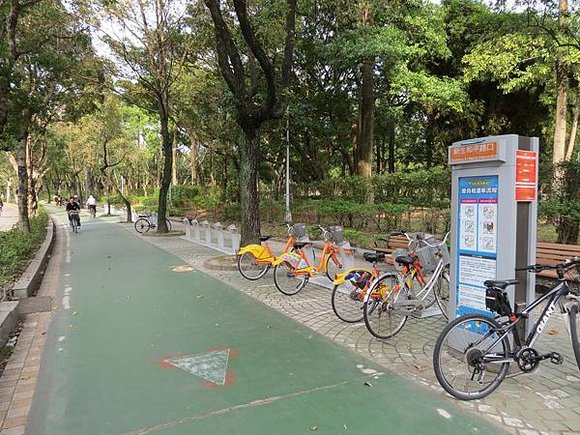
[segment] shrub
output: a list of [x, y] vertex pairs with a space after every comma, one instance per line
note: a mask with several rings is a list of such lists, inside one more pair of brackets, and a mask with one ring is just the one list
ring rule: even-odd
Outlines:
[[46, 225], [48, 220], [48, 216], [43, 208], [39, 206], [38, 215], [30, 219], [31, 233], [26, 233], [17, 228], [11, 230], [6, 232], [0, 232], [0, 285], [2, 288], [9, 282], [15, 279], [25, 268], [28, 262], [35, 254], [37, 248], [44, 239], [46, 232]]

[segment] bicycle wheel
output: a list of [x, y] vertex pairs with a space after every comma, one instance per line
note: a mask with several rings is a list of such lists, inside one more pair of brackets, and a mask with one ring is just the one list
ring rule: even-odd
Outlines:
[[508, 336], [503, 337], [492, 349], [488, 349], [499, 337], [495, 330], [499, 328], [499, 324], [493, 319], [480, 314], [469, 314], [455, 319], [444, 328], [436, 342], [433, 357], [433, 365], [436, 376], [440, 384], [448, 393], [461, 400], [469, 400], [480, 399], [490, 394], [501, 384], [509, 369], [509, 362], [499, 362], [510, 355], [510, 346]]
[[[343, 321], [349, 323], [356, 323], [363, 320], [363, 316], [364, 296], [367, 290], [362, 289], [358, 287], [349, 280], [346, 280], [344, 283], [334, 286], [331, 298], [331, 302], [332, 308], [337, 317]], [[365, 271], [360, 271], [364, 273], [369, 273]]]
[[170, 220], [168, 219], [166, 219], [167, 230], [170, 231], [172, 230], [172, 225]]
[[447, 266], [442, 272], [435, 284], [434, 291], [437, 303], [443, 315], [447, 319], [449, 319], [449, 310], [450, 290], [450, 286], [449, 267]]
[[295, 269], [291, 267], [288, 263], [284, 262], [275, 266], [273, 270], [274, 282], [277, 289], [282, 293], [286, 295], [294, 295], [301, 291], [305, 287], [308, 282], [308, 277], [304, 275], [295, 275]]
[[138, 233], [144, 233], [148, 232], [151, 226], [150, 222], [147, 219], [143, 218], [138, 218], [134, 225], [135, 229]]
[[569, 312], [570, 334], [574, 353], [577, 364], [580, 370], [580, 344], [578, 338], [578, 326], [579, 312], [580, 308], [578, 304], [574, 304], [571, 308]]
[[325, 268], [325, 272], [327, 277], [330, 281], [334, 281], [336, 278], [337, 274], [342, 272], [344, 268], [342, 268], [344, 267], [336, 262], [338, 262], [338, 258], [334, 259], [332, 255], [329, 255], [326, 260]]
[[250, 252], [245, 252], [242, 254], [237, 256], [237, 266], [240, 273], [245, 279], [253, 281], [262, 278], [267, 272], [270, 266], [267, 264], [262, 264], [258, 263], [255, 256]]
[[78, 231], [78, 223], [76, 219], [76, 218], [73, 217], [71, 220], [71, 224], [73, 233], [77, 233]]
[[382, 276], [374, 283], [369, 291], [371, 292], [363, 307], [363, 317], [367, 328], [371, 334], [377, 338], [382, 339], [390, 338], [397, 334], [404, 326], [408, 317], [400, 308], [395, 307], [394, 303], [399, 303], [408, 299], [408, 290], [404, 287], [399, 286], [397, 275], [393, 274], [388, 274]]

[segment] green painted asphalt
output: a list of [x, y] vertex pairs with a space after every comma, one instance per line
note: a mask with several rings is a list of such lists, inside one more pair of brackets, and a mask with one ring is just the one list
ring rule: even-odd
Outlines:
[[[364, 369], [382, 370], [371, 362], [339, 346], [293, 320], [209, 276], [196, 271], [177, 274], [172, 268], [183, 263], [179, 259], [141, 240], [118, 225], [98, 218], [92, 221], [85, 216], [80, 234], [70, 234], [70, 263], [63, 263], [58, 306], [66, 289], [71, 301], [55, 313], [42, 363], [42, 368], [27, 428], [27, 434], [111, 434], [144, 433], [191, 434], [293, 434], [458, 433], [498, 433], [498, 429], [474, 415], [457, 411], [452, 403], [390, 373], [374, 378], [362, 373]], [[168, 364], [167, 359], [201, 354], [230, 348], [226, 385], [216, 385]]]

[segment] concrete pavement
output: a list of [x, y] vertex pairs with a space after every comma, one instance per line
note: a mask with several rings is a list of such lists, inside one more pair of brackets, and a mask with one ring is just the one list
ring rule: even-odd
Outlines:
[[4, 203], [3, 209], [0, 215], [0, 231], [7, 231], [11, 229], [15, 225], [18, 223], [18, 210], [15, 204], [8, 203]]

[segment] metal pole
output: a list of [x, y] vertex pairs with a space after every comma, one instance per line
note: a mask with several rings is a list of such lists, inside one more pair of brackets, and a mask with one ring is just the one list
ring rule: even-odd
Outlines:
[[287, 120], [286, 131], [287, 148], [286, 151], [286, 194], [285, 192], [286, 200], [286, 205], [285, 222], [289, 223], [292, 222], [292, 217], [290, 209], [290, 146], [289, 113], [289, 104], [286, 109]]

